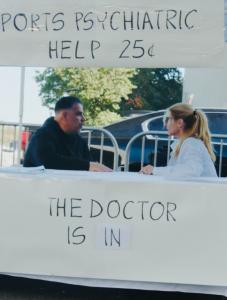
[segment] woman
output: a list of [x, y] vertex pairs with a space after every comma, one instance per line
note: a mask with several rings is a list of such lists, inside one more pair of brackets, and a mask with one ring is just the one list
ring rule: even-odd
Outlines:
[[148, 165], [142, 168], [140, 172], [146, 174], [151, 174], [172, 177], [217, 177], [216, 171], [214, 165], [215, 155], [212, 149], [207, 119], [204, 113], [198, 110], [194, 110], [189, 104], [179, 103], [172, 106], [168, 109], [165, 121], [169, 136], [174, 136], [179, 139], [171, 145], [172, 151], [168, 166], [164, 167], [155, 167]]

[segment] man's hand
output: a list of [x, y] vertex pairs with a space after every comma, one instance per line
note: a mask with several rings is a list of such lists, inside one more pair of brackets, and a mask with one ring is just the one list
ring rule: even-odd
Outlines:
[[155, 168], [151, 165], [147, 165], [147, 166], [141, 168], [140, 172], [138, 173], [146, 174], [147, 175], [151, 175], [153, 172], [153, 168]]
[[89, 171], [98, 172], [112, 172], [113, 170], [106, 166], [102, 164], [95, 162], [90, 162], [90, 164]]

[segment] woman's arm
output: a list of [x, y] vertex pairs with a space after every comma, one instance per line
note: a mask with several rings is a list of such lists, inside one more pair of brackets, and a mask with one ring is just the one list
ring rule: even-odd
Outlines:
[[206, 155], [205, 150], [206, 150], [203, 146], [199, 140], [191, 139], [186, 139], [182, 145], [178, 156], [175, 165], [163, 167], [156, 167], [152, 170], [154, 175], [158, 175], [177, 178], [186, 177], [200, 177], [203, 171], [203, 155]]

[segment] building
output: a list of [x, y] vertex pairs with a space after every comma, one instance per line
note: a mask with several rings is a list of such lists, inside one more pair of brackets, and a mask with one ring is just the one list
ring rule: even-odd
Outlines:
[[183, 102], [190, 102], [194, 105], [200, 107], [212, 107], [227, 108], [227, 29], [227, 0], [225, 0], [225, 10], [224, 8], [225, 16], [225, 40], [224, 63], [223, 68], [186, 68], [184, 73]]

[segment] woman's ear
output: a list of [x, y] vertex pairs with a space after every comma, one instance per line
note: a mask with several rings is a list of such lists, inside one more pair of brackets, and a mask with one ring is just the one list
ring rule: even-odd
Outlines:
[[184, 129], [184, 123], [183, 119], [179, 119], [178, 118], [177, 123], [179, 129]]

